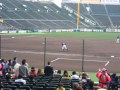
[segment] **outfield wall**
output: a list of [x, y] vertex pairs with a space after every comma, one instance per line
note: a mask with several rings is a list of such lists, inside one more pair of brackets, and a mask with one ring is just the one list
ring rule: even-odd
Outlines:
[[7, 33], [5, 34], [10, 33], [27, 33], [40, 32], [120, 32], [120, 29], [52, 29], [48, 30], [47, 28], [47, 30], [45, 29], [43, 30], [1, 30], [0, 33], [5, 33], [3, 34]]

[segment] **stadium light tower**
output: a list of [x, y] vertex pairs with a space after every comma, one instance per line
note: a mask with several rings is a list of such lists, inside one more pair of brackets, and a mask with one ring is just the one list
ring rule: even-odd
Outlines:
[[80, 19], [80, 4], [81, 0], [78, 0], [77, 9], [77, 31], [79, 29]]

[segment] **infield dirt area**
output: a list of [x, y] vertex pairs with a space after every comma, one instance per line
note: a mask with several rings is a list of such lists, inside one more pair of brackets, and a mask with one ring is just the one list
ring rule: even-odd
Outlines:
[[[46, 37], [46, 54], [45, 58], [46, 62], [47, 65], [47, 61], [51, 61], [51, 65], [55, 68], [53, 69], [72, 70], [81, 71], [82, 69], [83, 42], [84, 39], [84, 65], [84, 71], [88, 71], [92, 72], [96, 71], [100, 68], [106, 67], [109, 72], [119, 72], [120, 70], [120, 44], [116, 44], [115, 41], [115, 39], [95, 39], [93, 38], [89, 39], [85, 38], [65, 37]], [[43, 36], [25, 36], [21, 35], [23, 36], [2, 36], [1, 41], [1, 57], [5, 59], [6, 60], [14, 58], [12, 57], [16, 57], [18, 58], [18, 62], [21, 63], [22, 59], [26, 59], [30, 66], [38, 67], [43, 68], [44, 66], [44, 45], [45, 37]], [[68, 52], [62, 52], [61, 48], [61, 44], [62, 42], [66, 42], [69, 50]]]

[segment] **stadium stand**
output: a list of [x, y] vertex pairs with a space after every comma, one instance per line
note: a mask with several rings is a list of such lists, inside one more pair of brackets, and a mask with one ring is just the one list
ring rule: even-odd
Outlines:
[[[116, 26], [119, 27], [119, 22], [118, 22], [120, 19], [118, 16], [119, 15], [119, 11], [118, 8], [120, 7], [119, 4], [110, 4], [94, 3], [95, 4], [89, 3], [81, 3], [80, 6], [81, 22], [82, 20], [84, 23], [89, 25], [89, 28], [96, 27], [103, 28], [107, 28], [109, 27], [113, 28], [111, 27], [115, 28], [114, 27], [116, 28]], [[76, 14], [77, 12], [76, 7], [77, 9], [77, 3], [64, 3], [63, 8], [67, 7], [74, 11]]]
[[75, 25], [72, 18], [72, 22], [70, 19], [69, 21], [70, 17], [66, 14], [68, 13], [62, 13], [62, 9], [57, 6], [53, 3], [49, 1], [47, 2], [39, 2], [25, 1], [13, 0], [9, 1], [5, 0], [1, 0], [0, 3], [1, 3], [1, 7], [2, 7], [0, 11], [1, 11], [0, 15], [4, 20], [5, 23], [7, 23], [12, 26], [16, 28], [27, 29], [50, 29], [54, 28], [52, 29], [59, 28], [57, 29], [64, 28], [62, 29], [67, 28], [75, 28]]
[[[0, 3], [0, 15], [4, 21], [1, 26], [5, 28], [4, 29], [5, 30], [11, 29], [32, 30], [41, 30], [45, 29], [49, 30], [50, 29], [74, 29], [77, 27], [76, 24], [77, 19], [75, 18], [78, 16], [77, 13], [77, 3], [62, 3], [62, 7], [61, 8], [59, 7], [51, 1], [41, 1], [37, 2], [20, 0], [1, 0]], [[80, 23], [79, 27], [81, 28], [98, 29], [117, 28], [119, 28], [119, 22], [120, 18], [119, 16], [120, 12], [119, 11], [119, 4], [113, 4], [91, 3], [81, 3], [80, 6], [80, 14], [79, 19], [80, 17]], [[0, 28], [2, 30], [3, 28], [2, 28]], [[10, 28], [11, 27], [13, 28]]]

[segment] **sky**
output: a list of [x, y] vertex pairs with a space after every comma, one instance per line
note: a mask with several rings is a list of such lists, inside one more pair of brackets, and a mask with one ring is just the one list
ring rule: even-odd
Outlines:
[[60, 7], [61, 7], [61, 4], [62, 0], [53, 0], [54, 3]]

